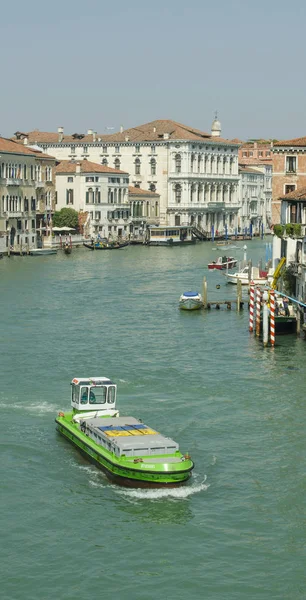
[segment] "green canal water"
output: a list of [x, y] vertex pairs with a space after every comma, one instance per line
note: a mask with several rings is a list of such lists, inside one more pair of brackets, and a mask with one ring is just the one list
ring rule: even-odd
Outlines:
[[[206, 243], [184, 248], [129, 247], [116, 252], [92, 252], [76, 249], [71, 256], [14, 257], [0, 261], [1, 369], [0, 403], [1, 415], [1, 600], [91, 600], [95, 598], [117, 598], [121, 600], [199, 599], [232, 600], [305, 599], [306, 525], [305, 502], [305, 380], [306, 342], [293, 336], [279, 338], [276, 349], [265, 349], [248, 332], [248, 314], [227, 310], [187, 313], [178, 310], [178, 298], [183, 291], [200, 288], [204, 275], [208, 277], [210, 300], [234, 297], [235, 289], [230, 287], [221, 273], [208, 273], [206, 264], [221, 253]], [[159, 490], [129, 490], [110, 484], [102, 473], [86, 462], [77, 451], [56, 433], [54, 419], [58, 411], [70, 407], [70, 381], [74, 376], [110, 376], [118, 385], [118, 406], [123, 414], [135, 416], [179, 442], [183, 451], [189, 451], [196, 464], [193, 476], [185, 487]], [[265, 241], [248, 242], [248, 256], [255, 262], [265, 257]], [[243, 259], [242, 244], [230, 252]]]

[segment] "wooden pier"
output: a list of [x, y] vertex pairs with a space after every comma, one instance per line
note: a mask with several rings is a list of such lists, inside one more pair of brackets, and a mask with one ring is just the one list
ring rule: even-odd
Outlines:
[[207, 289], [207, 281], [205, 276], [203, 282], [203, 309], [210, 309], [213, 307], [218, 310], [223, 306], [228, 310], [232, 309], [233, 304], [238, 312], [243, 308], [245, 303], [242, 299], [242, 287], [240, 279], [237, 282], [237, 287], [236, 285], [237, 290], [236, 299], [233, 298], [228, 300], [213, 300], [215, 301], [208, 300]]

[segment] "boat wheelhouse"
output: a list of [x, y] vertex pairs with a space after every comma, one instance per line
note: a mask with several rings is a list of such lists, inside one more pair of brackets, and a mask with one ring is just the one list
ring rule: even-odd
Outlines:
[[193, 233], [193, 227], [189, 226], [170, 226], [166, 227], [160, 226], [150, 226], [147, 230], [147, 243], [150, 245], [156, 245], [171, 246], [187, 244], [191, 244], [195, 243], [196, 239]]
[[177, 485], [187, 481], [190, 476], [194, 465], [188, 454], [183, 455], [180, 451], [177, 442], [159, 433], [138, 419], [130, 416], [121, 417], [116, 407], [117, 386], [109, 379], [102, 376], [92, 378], [74, 378], [71, 383], [72, 387], [71, 401], [72, 411], [68, 413], [60, 412], [56, 419], [58, 431], [71, 442], [92, 462], [106, 473], [108, 477], [118, 483], [135, 487], [144, 486], [155, 487]]

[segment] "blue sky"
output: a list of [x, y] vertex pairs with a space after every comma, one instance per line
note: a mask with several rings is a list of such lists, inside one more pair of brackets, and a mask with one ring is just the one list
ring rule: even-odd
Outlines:
[[53, 0], [47, 3], [40, 0], [17, 0], [10, 5], [6, 2], [1, 7], [0, 35], [1, 77], [1, 107], [0, 134], [10, 136], [17, 130], [27, 131], [35, 128], [54, 132], [62, 125], [67, 133], [83, 132], [91, 128], [102, 134], [109, 127], [131, 127], [156, 119], [172, 119], [209, 132], [216, 108], [222, 124], [223, 137], [246, 139], [253, 137], [262, 137], [282, 139], [306, 135], [305, 111], [306, 107], [305, 36], [306, 2], [299, 0], [291, 3], [283, 0], [218, 0], [156, 0], [149, 2], [145, 0]]

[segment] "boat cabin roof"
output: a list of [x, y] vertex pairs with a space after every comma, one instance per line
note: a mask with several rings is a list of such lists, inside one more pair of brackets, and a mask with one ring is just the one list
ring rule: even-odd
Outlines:
[[85, 378], [74, 378], [71, 383], [77, 385], [82, 385], [86, 386], [94, 385], [92, 386], [105, 385], [115, 385], [109, 378], [103, 377], [89, 377]]

